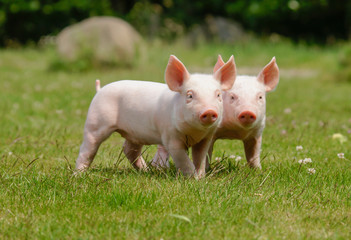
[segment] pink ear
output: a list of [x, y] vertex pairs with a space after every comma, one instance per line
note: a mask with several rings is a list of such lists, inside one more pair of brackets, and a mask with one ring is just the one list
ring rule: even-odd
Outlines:
[[189, 79], [190, 75], [189, 73], [183, 64], [178, 58], [173, 55], [171, 55], [166, 69], [165, 72], [165, 79], [167, 84], [170, 89], [170, 90], [178, 92], [181, 90], [181, 87], [185, 81]]
[[214, 73], [220, 68], [224, 65], [225, 65], [225, 64], [221, 56], [222, 55], [218, 55], [217, 63], [215, 64], [213, 72]]
[[266, 92], [269, 92], [275, 89], [279, 81], [279, 69], [277, 63], [276, 65], [276, 60], [274, 56], [271, 61], [267, 64], [259, 74], [257, 78], [260, 82], [264, 83], [264, 84], [266, 88]]
[[222, 90], [227, 90], [231, 89], [233, 85], [236, 78], [236, 68], [234, 60], [234, 56], [232, 55], [228, 61], [227, 63], [226, 63], [221, 67], [214, 73], [214, 78], [220, 81]]

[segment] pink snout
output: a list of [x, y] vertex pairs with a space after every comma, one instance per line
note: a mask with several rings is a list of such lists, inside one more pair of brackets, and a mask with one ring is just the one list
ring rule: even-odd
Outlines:
[[206, 111], [200, 115], [200, 120], [203, 125], [208, 125], [212, 124], [218, 119], [218, 115], [216, 111], [212, 110], [208, 110]]
[[250, 124], [254, 123], [256, 119], [256, 116], [253, 112], [249, 111], [243, 111], [238, 117], [239, 120], [241, 124], [247, 125]]

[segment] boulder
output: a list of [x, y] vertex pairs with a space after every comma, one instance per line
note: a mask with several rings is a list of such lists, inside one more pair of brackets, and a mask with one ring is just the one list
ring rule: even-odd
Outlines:
[[140, 53], [140, 48], [142, 43], [142, 39], [139, 33], [127, 22], [121, 19], [113, 17], [92, 17], [73, 25], [67, 27], [60, 32], [57, 37], [57, 48], [60, 56], [67, 61], [76, 61], [82, 59], [90, 58], [91, 62], [100, 63], [125, 64], [129, 65], [133, 63], [135, 59]]
[[242, 27], [239, 23], [233, 21], [222, 17], [207, 16], [203, 24], [194, 26], [192, 30], [188, 34], [186, 38], [188, 42], [192, 45], [196, 45], [200, 43], [207, 43], [211, 42], [224, 43], [232, 43], [245, 39], [246, 35]]

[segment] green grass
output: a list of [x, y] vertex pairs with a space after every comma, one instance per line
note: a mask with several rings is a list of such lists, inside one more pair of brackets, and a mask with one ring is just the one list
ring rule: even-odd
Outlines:
[[[350, 239], [351, 211], [351, 85], [347, 82], [337, 78], [338, 60], [344, 46], [310, 47], [283, 42], [253, 41], [232, 46], [224, 45], [208, 45], [190, 49], [180, 44], [168, 45], [157, 43], [150, 45], [146, 59], [135, 68], [123, 68], [92, 70], [84, 72], [74, 71], [52, 70], [52, 64], [57, 59], [53, 49], [40, 49], [0, 50], [0, 239], [215, 239]], [[226, 59], [234, 53], [238, 70], [251, 68], [260, 70], [275, 55], [282, 73], [280, 82], [276, 91], [267, 96], [267, 123], [263, 138], [262, 155], [262, 172], [247, 168], [244, 160], [237, 162], [227, 156], [234, 154], [243, 156], [242, 144], [237, 141], [217, 141], [213, 156], [223, 158], [212, 163], [212, 170], [203, 180], [185, 179], [178, 175], [174, 167], [167, 171], [135, 172], [121, 153], [123, 139], [116, 134], [103, 143], [89, 171], [75, 177], [72, 172], [82, 139], [83, 127], [88, 107], [95, 92], [94, 82], [98, 77], [103, 85], [121, 79], [136, 79], [156, 81], [163, 81], [164, 69], [170, 54], [175, 54], [192, 70], [210, 72], [220, 52]], [[155, 152], [155, 145], [145, 149], [143, 156], [149, 161]], [[332, 138], [334, 133], [340, 133], [349, 139], [343, 143]], [[297, 161], [309, 157], [313, 162], [301, 166]], [[307, 168], [315, 168], [316, 174], [309, 174]], [[345, 153], [345, 159], [339, 159], [337, 153]], [[304, 146], [301, 151], [295, 150], [298, 145]], [[312, 71], [313, 75], [303, 75], [307, 71]]]

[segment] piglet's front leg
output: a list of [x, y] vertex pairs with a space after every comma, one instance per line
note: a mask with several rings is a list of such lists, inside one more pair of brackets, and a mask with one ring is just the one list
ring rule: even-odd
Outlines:
[[195, 176], [196, 178], [196, 174], [194, 165], [189, 158], [187, 153], [187, 149], [185, 145], [182, 142], [178, 141], [173, 141], [172, 143], [167, 145], [168, 151], [169, 153], [172, 157], [174, 162], [177, 169], [180, 169], [183, 175], [189, 177]]
[[204, 177], [206, 173], [206, 159], [210, 145], [211, 145], [211, 138], [206, 138], [201, 141], [193, 146], [192, 149], [192, 154], [193, 160], [195, 167], [197, 175], [200, 178]]
[[257, 168], [261, 169], [260, 158], [260, 154], [261, 146], [262, 136], [258, 136], [258, 137], [248, 139], [243, 141], [244, 143], [245, 153], [248, 164], [250, 167]]

